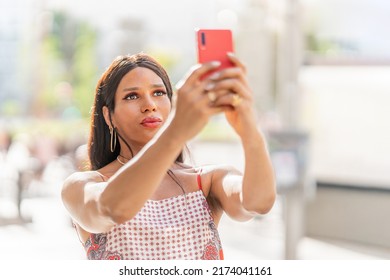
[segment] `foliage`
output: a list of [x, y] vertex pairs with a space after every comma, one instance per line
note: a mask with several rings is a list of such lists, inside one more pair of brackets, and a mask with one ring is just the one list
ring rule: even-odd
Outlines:
[[[41, 111], [43, 110], [52, 116], [61, 116], [64, 111], [73, 112], [74, 117], [82, 116], [84, 117], [88, 116], [93, 97], [94, 86], [97, 70], [95, 59], [95, 53], [96, 33], [94, 29], [85, 22], [77, 20], [62, 12], [53, 12], [52, 27], [42, 41], [40, 66], [38, 70], [42, 85], [38, 94], [38, 105], [37, 110]], [[65, 84], [71, 85], [68, 88], [60, 87]]]

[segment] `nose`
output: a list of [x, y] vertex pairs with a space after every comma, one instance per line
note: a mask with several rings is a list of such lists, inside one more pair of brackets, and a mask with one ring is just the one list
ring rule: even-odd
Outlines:
[[157, 107], [155, 102], [151, 96], [145, 96], [143, 99], [142, 105], [141, 106], [141, 110], [144, 114], [144, 112], [149, 112], [156, 111]]

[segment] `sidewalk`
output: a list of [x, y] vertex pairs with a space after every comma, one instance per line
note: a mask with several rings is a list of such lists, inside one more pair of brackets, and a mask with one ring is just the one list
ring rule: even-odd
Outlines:
[[22, 206], [22, 213], [24, 217], [31, 218], [32, 222], [30, 223], [0, 226], [0, 259], [16, 260], [21, 259], [53, 259], [57, 260], [64, 259], [84, 259], [82, 247], [78, 240], [75, 232], [71, 225], [70, 220], [67, 215], [60, 199], [55, 197], [48, 197], [44, 198], [24, 199]]

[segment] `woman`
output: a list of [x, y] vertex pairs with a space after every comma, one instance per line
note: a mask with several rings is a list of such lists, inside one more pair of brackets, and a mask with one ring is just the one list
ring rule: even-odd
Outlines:
[[[193, 67], [178, 87], [175, 110], [172, 110], [172, 89], [166, 72], [154, 59], [145, 54], [118, 57], [104, 73], [97, 85], [92, 113], [91, 132], [88, 145], [91, 171], [73, 173], [64, 183], [62, 194], [63, 201], [73, 220], [89, 259], [224, 259], [217, 228], [222, 212], [239, 221], [246, 221], [258, 214], [264, 214], [270, 210], [275, 200], [275, 182], [264, 138], [257, 129], [255, 115], [252, 106], [252, 95], [246, 79], [244, 65], [232, 54], [228, 55], [235, 67], [216, 72], [203, 79], [205, 74], [217, 68], [219, 63], [213, 62]], [[182, 150], [186, 142], [198, 134], [212, 116], [223, 112], [229, 123], [240, 137], [245, 155], [245, 170], [243, 174], [229, 166], [209, 166], [195, 167], [184, 164]]]

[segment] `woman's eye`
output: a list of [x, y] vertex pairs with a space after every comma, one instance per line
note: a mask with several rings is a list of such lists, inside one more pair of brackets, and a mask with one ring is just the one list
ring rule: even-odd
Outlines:
[[155, 96], [162, 96], [166, 94], [166, 92], [162, 91], [157, 91], [153, 94], [155, 94]]
[[137, 95], [135, 94], [130, 94], [126, 95], [125, 99], [128, 100], [133, 100], [137, 99]]

